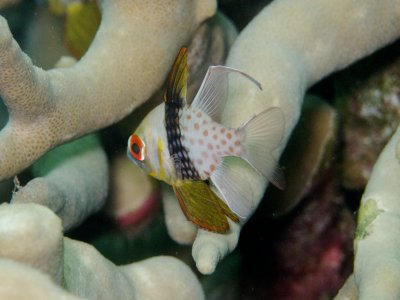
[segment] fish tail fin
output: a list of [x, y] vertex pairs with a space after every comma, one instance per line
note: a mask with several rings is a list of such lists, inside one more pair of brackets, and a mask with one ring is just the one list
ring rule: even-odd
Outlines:
[[273, 184], [280, 189], [284, 189], [285, 185], [285, 181], [283, 173], [275, 159], [273, 157], [273, 151], [278, 148], [282, 139], [284, 131], [284, 118], [282, 110], [277, 107], [272, 107], [256, 115], [244, 124], [238, 129], [243, 134], [243, 141], [244, 153], [241, 157]]

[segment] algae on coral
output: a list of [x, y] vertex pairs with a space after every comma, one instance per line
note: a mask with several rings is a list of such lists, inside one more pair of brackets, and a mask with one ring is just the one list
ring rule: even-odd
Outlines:
[[360, 207], [358, 211], [358, 223], [357, 228], [355, 234], [355, 240], [361, 240], [368, 236], [372, 232], [373, 228], [373, 222], [384, 210], [379, 208], [375, 200], [369, 197], [365, 202], [361, 203]]

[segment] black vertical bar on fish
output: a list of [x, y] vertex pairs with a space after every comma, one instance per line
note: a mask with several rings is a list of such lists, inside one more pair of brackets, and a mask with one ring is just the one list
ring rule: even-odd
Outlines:
[[165, 100], [165, 124], [167, 136], [168, 146], [171, 158], [173, 159], [174, 165], [178, 178], [183, 179], [189, 179], [196, 180], [200, 179], [199, 173], [198, 173], [189, 157], [187, 149], [184, 148], [182, 144], [182, 138], [179, 119], [183, 108], [184, 108], [186, 100], [187, 70], [187, 48], [182, 46], [176, 58], [168, 78], [168, 85], [164, 96]]
[[187, 149], [184, 148], [182, 144], [182, 138], [179, 121], [182, 110], [184, 108], [186, 100], [187, 70], [187, 47], [182, 47], [179, 52], [172, 67], [170, 74], [169, 73], [167, 88], [164, 96], [165, 100], [165, 126], [167, 135], [168, 147], [170, 155], [173, 160], [178, 179], [200, 179], [200, 177], [192, 162], [189, 157]]
[[182, 106], [182, 101], [168, 101], [165, 105], [165, 123], [166, 131], [167, 135], [168, 147], [170, 154], [173, 159], [178, 178], [183, 179], [200, 180], [199, 174], [189, 157], [187, 149], [182, 145], [181, 137], [181, 132], [179, 122]]

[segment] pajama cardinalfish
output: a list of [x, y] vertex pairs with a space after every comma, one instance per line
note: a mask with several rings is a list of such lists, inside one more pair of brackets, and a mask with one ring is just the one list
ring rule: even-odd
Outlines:
[[[273, 158], [272, 151], [278, 147], [282, 138], [284, 127], [284, 121], [281, 109], [276, 107], [270, 108], [252, 117], [238, 128], [229, 128], [220, 124], [221, 114], [226, 102], [228, 86], [228, 74], [238, 74], [251, 81], [261, 90], [261, 85], [254, 79], [241, 71], [223, 66], [210, 66], [199, 90], [190, 106], [186, 102], [187, 72], [187, 48], [182, 48], [177, 57], [168, 78], [164, 101], [148, 114], [128, 141], [127, 156], [148, 174], [172, 186], [182, 209], [187, 218], [201, 228], [218, 233], [226, 233], [229, 228], [228, 218], [235, 222], [239, 222], [240, 218], [246, 218], [253, 211], [252, 196], [247, 191], [242, 175], [228, 164], [228, 158], [233, 156], [242, 158], [267, 179], [279, 188], [283, 188], [284, 182], [282, 173]], [[221, 195], [222, 199], [210, 188], [209, 184], [213, 184]]]

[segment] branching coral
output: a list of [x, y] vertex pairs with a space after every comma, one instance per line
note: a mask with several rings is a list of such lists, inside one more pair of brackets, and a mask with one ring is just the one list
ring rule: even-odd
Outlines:
[[[54, 146], [111, 124], [119, 120], [148, 98], [161, 84], [179, 47], [186, 42], [201, 21], [215, 12], [215, 1], [190, 1], [176, 0], [148, 2], [99, 0], [102, 13], [101, 26], [87, 54], [74, 66], [69, 69], [44, 71], [33, 66], [28, 57], [23, 54], [12, 38], [4, 19], [0, 19], [0, 91], [10, 115], [10, 121], [0, 133], [0, 179], [14, 175], [29, 165]], [[281, 147], [274, 155], [278, 159], [300, 114], [303, 96], [306, 89], [323, 77], [343, 67], [400, 37], [400, 0], [358, 0], [354, 1], [276, 0], [262, 11], [242, 32], [230, 52], [227, 65], [246, 71], [262, 83], [263, 91], [255, 93], [246, 83], [232, 79], [229, 98], [222, 123], [236, 128], [255, 113], [272, 106], [280, 106], [284, 112], [286, 121], [285, 134]], [[397, 225], [397, 207], [393, 200], [395, 186], [391, 180], [387, 190], [380, 190], [382, 165], [391, 164], [391, 172], [397, 175], [393, 142], [382, 155], [382, 162], [377, 165], [376, 181], [371, 180], [371, 186], [376, 188], [377, 193], [367, 199], [374, 199], [377, 205], [368, 205], [364, 215], [370, 220], [371, 212], [379, 212], [366, 227], [374, 229], [357, 242], [357, 254], [353, 287], [358, 287], [360, 296], [381, 292], [381, 288], [373, 283], [377, 261], [365, 262], [366, 258], [378, 252], [377, 246], [364, 247], [364, 242], [383, 239], [390, 245], [387, 235], [376, 236], [380, 222]], [[193, 245], [193, 256], [200, 272], [212, 273], [218, 262], [236, 246], [241, 227], [233, 224], [231, 234], [221, 235], [199, 230]], [[114, 290], [124, 293], [131, 288], [124, 286], [126, 268], [118, 268], [107, 262], [86, 245], [64, 239], [62, 244], [73, 259], [66, 257], [67, 264], [75, 259], [84, 265], [86, 280], [95, 274], [90, 269], [102, 260], [104, 277], [115, 278]], [[266, 187], [265, 180], [240, 160], [233, 159], [229, 162], [239, 171], [247, 176], [248, 188], [256, 207]], [[195, 231], [183, 217], [169, 229], [182, 226], [181, 231], [185, 233], [184, 242], [193, 239]], [[79, 296], [86, 296], [91, 292], [77, 285], [70, 276], [64, 281], [70, 290], [83, 291]], [[398, 268], [392, 269], [389, 264], [395, 260], [389, 255], [383, 258], [385, 271], [390, 270], [393, 279], [398, 273]], [[166, 199], [167, 221], [180, 209], [177, 205], [169, 207]], [[378, 198], [390, 199], [389, 206], [381, 205]], [[92, 258], [80, 260], [75, 255], [79, 252]], [[66, 272], [51, 273], [57, 281]], [[132, 275], [133, 280], [141, 283], [141, 277]], [[396, 285], [388, 293], [398, 294]], [[72, 267], [70, 275], [77, 270]], [[12, 255], [6, 252], [3, 257]], [[100, 289], [94, 292], [107, 291]]]
[[94, 41], [85, 56], [73, 67], [61, 70], [55, 69], [46, 72], [35, 67], [14, 41], [5, 20], [0, 18], [0, 92], [9, 111], [10, 119], [7, 125], [0, 133], [0, 180], [12, 176], [28, 166], [43, 154], [56, 145], [113, 123], [121, 119], [149, 97], [162, 83], [177, 49], [188, 40], [200, 23], [215, 12], [215, 2], [211, 0], [203, 1], [153, 1], [144, 3], [136, 1], [118, 1], [104, 0], [99, 2], [102, 13], [102, 21]]
[[[33, 165], [32, 174], [36, 177], [23, 187], [18, 187], [17, 191], [13, 193], [11, 203], [28, 203], [32, 202], [46, 206], [56, 213], [62, 220], [64, 230], [67, 230], [83, 221], [88, 216], [100, 208], [104, 202], [108, 189], [108, 164], [105, 153], [101, 146], [97, 136], [92, 134], [60, 146], [52, 150]], [[70, 67], [77, 62], [73, 59], [68, 59], [63, 56], [57, 64], [57, 67]]]
[[[262, 92], [255, 93], [245, 82], [232, 79], [229, 99], [223, 117], [224, 123], [232, 127], [237, 127], [255, 113], [272, 106], [280, 106], [285, 113], [285, 135], [283, 143], [276, 156], [278, 157], [299, 117], [303, 96], [306, 89], [323, 77], [348, 65], [358, 59], [393, 41], [400, 36], [400, 10], [393, 9], [400, 6], [400, 0], [389, 0], [377, 2], [373, 0], [363, 1], [350, 1], [342, 0], [331, 2], [327, 1], [303, 0], [298, 1], [278, 0], [269, 5], [242, 31], [233, 45], [228, 57], [227, 65], [240, 69], [257, 78], [263, 86]], [[212, 233], [204, 232], [200, 230], [193, 248], [193, 254], [200, 271], [206, 273], [213, 272], [217, 262], [227, 253], [234, 249], [240, 232], [240, 227], [235, 227], [230, 235], [214, 237]], [[256, 207], [264, 192], [267, 183], [262, 177], [240, 160], [232, 161], [238, 171], [248, 176], [248, 191], [253, 197]]]
[[[155, 257], [133, 264], [118, 267], [106, 259], [91, 246], [87, 244], [63, 237], [62, 228], [59, 218], [50, 210], [42, 206], [30, 203], [31, 204], [1, 204], [0, 209], [0, 242], [2, 246], [0, 250], [0, 298], [17, 300], [34, 297], [50, 299], [78, 299], [71, 295], [88, 299], [200, 299], [204, 299], [204, 294], [195, 276], [185, 264], [174, 258], [168, 257]], [[69, 293], [59, 288], [56, 284], [63, 285]], [[27, 283], [22, 290], [21, 283]]]
[[82, 138], [58, 147], [52, 150], [35, 164], [32, 171], [33, 175], [37, 177], [32, 180], [25, 186], [19, 189], [12, 197], [12, 203], [27, 203], [32, 202], [44, 205], [53, 210], [63, 220], [63, 228], [66, 230], [81, 223], [89, 215], [101, 208], [107, 194], [108, 186], [108, 168], [106, 156], [99, 143], [98, 138], [94, 135], [89, 135]]
[[[400, 245], [399, 234], [400, 225], [398, 196], [400, 192], [400, 187], [398, 181], [400, 177], [400, 152], [396, 148], [400, 140], [400, 127], [399, 127], [379, 157], [373, 169], [372, 174], [362, 198], [358, 216], [358, 224], [354, 244], [355, 250], [354, 273], [336, 299], [397, 299], [400, 295], [400, 286], [397, 281], [400, 276], [400, 270], [398, 249]], [[349, 294], [354, 296], [346, 296]]]
[[[215, 11], [215, 1], [185, 1], [155, 2], [143, 4], [129, 1], [100, 1], [103, 14], [102, 24], [89, 52], [80, 62], [69, 68], [44, 71], [34, 66], [13, 40], [5, 20], [1, 19], [0, 55], [1, 75], [0, 91], [11, 118], [0, 134], [0, 179], [17, 173], [54, 146], [114, 122], [123, 117], [147, 98], [159, 87], [169, 67], [168, 57], [173, 58], [174, 49], [185, 43], [200, 23]], [[48, 219], [43, 209], [30, 205], [25, 206], [17, 203], [34, 201], [48, 206], [62, 218], [64, 230], [77, 224], [102, 205], [107, 189], [107, 164], [104, 153], [95, 137], [89, 136], [53, 150], [33, 167], [34, 175], [44, 177], [35, 179], [14, 194], [12, 206], [3, 206], [1, 211], [5, 216], [2, 225], [4, 244], [8, 247], [2, 247], [1, 257], [22, 262], [49, 274], [59, 285], [62, 281], [68, 290], [82, 297], [155, 299], [161, 296], [169, 298], [204, 298], [201, 288], [193, 274], [186, 266], [172, 258], [164, 257], [153, 258], [136, 264], [119, 268], [106, 260], [96, 251], [86, 244], [62, 238], [62, 227], [58, 224], [42, 225]], [[34, 291], [39, 294], [51, 284], [34, 271], [25, 268], [26, 273], [34, 276], [40, 282]], [[26, 251], [30, 246], [15, 245], [12, 240], [25, 240], [27, 244], [37, 245], [38, 251]], [[26, 294], [12, 292], [17, 288], [7, 281], [10, 285], [4, 287], [15, 297], [26, 298]], [[49, 244], [49, 234], [42, 234], [49, 229], [56, 237], [57, 245]], [[52, 292], [67, 297], [63, 291], [55, 287]], [[12, 263], [10, 268], [17, 272], [19, 267]], [[54, 214], [50, 219], [57, 223]], [[43, 238], [31, 242], [36, 237]], [[22, 251], [13, 252], [17, 248]]]

